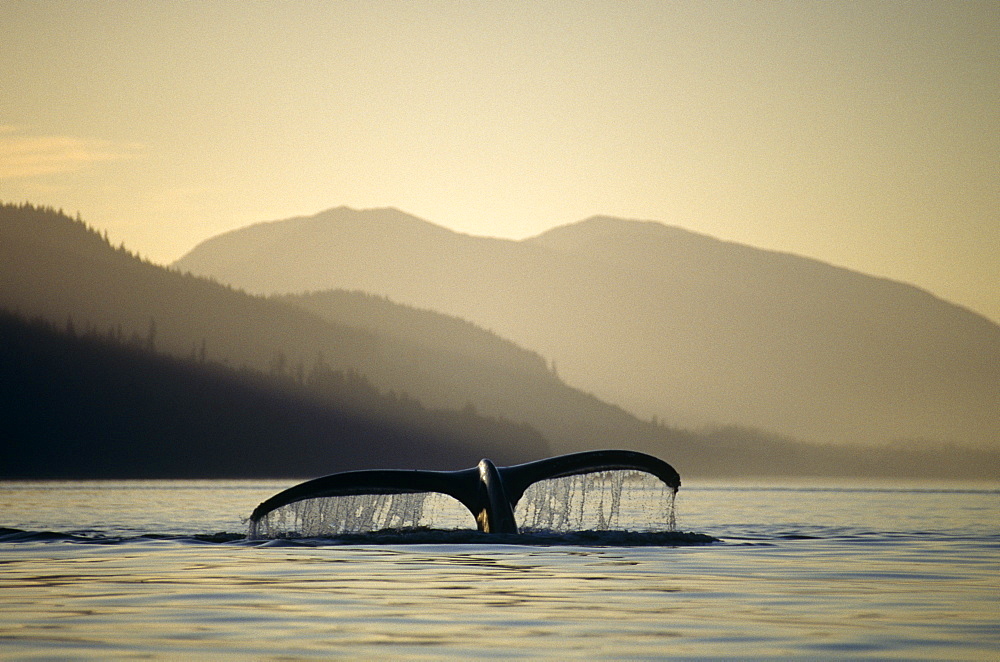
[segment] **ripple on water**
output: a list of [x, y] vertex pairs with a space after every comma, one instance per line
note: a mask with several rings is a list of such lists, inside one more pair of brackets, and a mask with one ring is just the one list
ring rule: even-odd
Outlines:
[[[54, 504], [66, 494], [35, 489], [20, 503], [5, 495], [9, 540], [0, 540], [0, 633], [6, 657], [107, 658], [142, 656], [173, 658], [444, 658], [511, 657], [576, 659], [690, 657], [991, 659], [1000, 648], [997, 517], [997, 492], [756, 491], [690, 490], [679, 503], [682, 526], [718, 536], [723, 542], [704, 545], [614, 545], [582, 540], [526, 544], [484, 538], [372, 539], [247, 542], [243, 533], [216, 534], [212, 531], [241, 531], [237, 516], [276, 490], [244, 486], [215, 491], [196, 485], [174, 504], [147, 506], [146, 499], [169, 499], [172, 492], [147, 489], [100, 496], [111, 508], [97, 514], [116, 523], [103, 527], [92, 510], [59, 511]], [[230, 513], [180, 516], [196, 526], [157, 525], [182, 503], [212, 503]]]

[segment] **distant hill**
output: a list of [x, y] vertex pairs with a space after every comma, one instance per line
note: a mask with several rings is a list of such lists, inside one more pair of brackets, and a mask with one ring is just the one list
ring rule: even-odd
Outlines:
[[474, 465], [483, 453], [504, 462], [549, 454], [543, 438], [531, 428], [480, 417], [473, 412], [429, 411], [414, 401], [380, 393], [358, 374], [336, 372], [321, 364], [313, 365], [300, 381], [287, 374], [266, 374], [245, 369], [238, 371], [197, 358], [179, 359], [154, 352], [152, 336], [131, 339], [100, 333], [77, 334], [71, 322], [63, 331], [46, 322], [28, 322], [5, 311], [0, 316], [0, 478], [189, 478], [212, 477], [308, 477], [336, 471], [389, 465], [401, 468], [464, 468]]
[[909, 285], [864, 275], [806, 258], [726, 242], [656, 223], [596, 217], [519, 242], [458, 234], [393, 209], [359, 211], [341, 207], [312, 216], [259, 224], [206, 240], [174, 266], [262, 294], [299, 293], [337, 288], [363, 291], [466, 319], [553, 360], [561, 379], [640, 415], [688, 427], [733, 425], [818, 442], [875, 444], [922, 441], [1000, 447], [1000, 326]]
[[[953, 447], [906, 445], [880, 449], [810, 445], [762, 432], [731, 426], [705, 435], [638, 418], [587, 393], [566, 386], [542, 357], [496, 335], [497, 326], [480, 325], [359, 292], [325, 292], [306, 296], [266, 298], [148, 263], [61, 212], [24, 205], [0, 205], [0, 307], [16, 319], [41, 318], [48, 331], [13, 331], [0, 356], [1, 384], [0, 429], [5, 476], [37, 476], [41, 466], [51, 476], [135, 471], [144, 476], [163, 459], [158, 449], [188, 449], [209, 467], [209, 456], [238, 456], [227, 475], [264, 475], [252, 466], [260, 458], [274, 456], [273, 442], [291, 457], [268, 465], [267, 475], [303, 471], [311, 475], [360, 466], [469, 466], [469, 458], [488, 454], [500, 464], [529, 460], [544, 454], [607, 447], [643, 449], [670, 461], [683, 475], [888, 475], [990, 478], [1000, 473], [1000, 454]], [[90, 440], [91, 464], [65, 459], [73, 435]], [[8, 468], [37, 461], [31, 474]], [[165, 475], [194, 475], [175, 465]], [[113, 346], [89, 345], [104, 338]], [[40, 454], [51, 450], [51, 465]]]
[[307, 294], [274, 296], [274, 298], [310, 311], [328, 320], [341, 324], [395, 338], [411, 352], [421, 351], [437, 353], [439, 360], [458, 361], [452, 368], [457, 371], [470, 361], [489, 366], [493, 374], [515, 370], [528, 374], [549, 374], [550, 368], [539, 354], [523, 349], [512, 342], [462, 319], [393, 302], [388, 298], [359, 291], [329, 290]]
[[[741, 476], [792, 475], [805, 476], [879, 476], [992, 478], [1000, 474], [1000, 452], [923, 441], [896, 442], [885, 446], [835, 445], [808, 444], [762, 431], [730, 426], [699, 434], [622, 417], [620, 410], [605, 411], [607, 419], [587, 419], [587, 423], [597, 434], [579, 436], [568, 444], [560, 437], [559, 452], [566, 452], [609, 445], [633, 447], [669, 458], [688, 475]], [[395, 304], [386, 298], [355, 291], [338, 290], [278, 297], [337, 322], [407, 338], [413, 343], [433, 347], [450, 347], [478, 356], [483, 354], [483, 345], [474, 341], [479, 337], [495, 338], [493, 334], [458, 319], [421, 309]], [[497, 339], [498, 346], [486, 342], [492, 361], [517, 360], [503, 353], [504, 341]], [[441, 365], [442, 370], [462, 370], [461, 362]], [[541, 407], [549, 407], [557, 402], [538, 394]]]
[[[28, 318], [39, 317], [57, 325], [72, 325], [79, 333], [108, 332], [125, 339], [151, 339], [157, 351], [183, 358], [193, 357], [225, 366], [304, 377], [317, 360], [337, 371], [359, 373], [378, 390], [415, 400], [428, 409], [447, 409], [486, 419], [503, 419], [515, 425], [528, 425], [541, 433], [554, 451], [609, 445], [648, 448], [668, 442], [670, 431], [636, 419], [622, 410], [566, 386], [550, 372], [542, 358], [463, 321], [432, 315], [450, 337], [460, 335], [467, 340], [451, 343], [433, 340], [435, 333], [404, 337], [373, 326], [327, 320], [287, 302], [253, 296], [220, 284], [145, 262], [122, 247], [116, 248], [82, 222], [55, 211], [23, 205], [0, 205], [0, 307]], [[530, 435], [513, 435], [507, 453], [494, 452], [496, 461], [525, 461], [551, 451], [534, 443], [518, 446], [518, 438], [529, 439]], [[491, 448], [481, 434], [467, 428], [469, 447], [479, 454]], [[385, 456], [378, 466], [393, 466], [397, 459]]]

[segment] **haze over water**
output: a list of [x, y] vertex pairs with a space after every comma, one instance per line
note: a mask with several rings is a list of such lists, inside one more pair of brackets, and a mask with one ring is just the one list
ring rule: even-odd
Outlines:
[[1000, 484], [841, 483], [761, 485], [697, 481], [680, 489], [678, 527], [719, 536], [722, 542], [691, 547], [462, 543], [445, 539], [435, 544], [333, 544], [321, 541], [246, 543], [242, 519], [256, 503], [289, 483], [199, 481], [195, 482], [7, 483], [0, 485], [0, 525], [54, 535], [12, 534], [0, 539], [1, 639], [5, 657], [107, 658], [146, 654], [155, 658], [389, 658], [404, 659], [492, 657], [634, 659], [740, 657], [986, 659], [1000, 647], [1000, 620], [996, 611]]

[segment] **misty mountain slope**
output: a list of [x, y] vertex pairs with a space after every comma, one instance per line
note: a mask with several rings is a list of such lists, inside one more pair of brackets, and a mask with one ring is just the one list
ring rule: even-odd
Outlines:
[[[693, 406], [703, 410], [712, 399], [735, 404], [754, 419], [730, 417], [735, 422], [774, 429], [799, 437], [824, 439], [822, 430], [837, 431], [840, 440], [920, 438], [979, 443], [1000, 443], [1000, 326], [909, 285], [872, 277], [794, 255], [763, 251], [687, 233], [658, 224], [597, 218], [551, 231], [529, 241], [549, 248], [591, 257], [639, 284], [632, 302], [638, 310], [664, 310], [664, 315], [633, 314], [629, 330], [662, 358], [670, 354], [678, 367], [686, 357], [709, 359], [701, 366], [685, 366], [682, 374], [661, 372], [661, 388], [693, 374], [709, 397]], [[660, 336], [666, 318], [683, 321], [688, 327]], [[825, 408], [831, 417], [813, 432], [809, 430]], [[722, 382], [704, 369], [707, 364], [727, 381]], [[659, 368], [671, 371], [665, 360]]]
[[[253, 296], [210, 281], [149, 264], [123, 250], [116, 249], [82, 223], [48, 210], [6, 205], [0, 206], [0, 307], [31, 317], [39, 316], [58, 325], [73, 325], [79, 332], [108, 331], [127, 339], [136, 337], [160, 351], [182, 357], [200, 357], [227, 365], [300, 376], [319, 359], [337, 370], [356, 370], [382, 391], [408, 395], [428, 408], [462, 410], [470, 406], [482, 415], [532, 425], [556, 448], [576, 450], [607, 445], [612, 438], [617, 446], [646, 447], [667, 442], [668, 433], [590, 395], [573, 390], [549, 372], [541, 358], [485, 332], [472, 334], [461, 352], [452, 351], [445, 343], [429, 346], [396, 335], [327, 320], [290, 303]], [[472, 448], [479, 444], [475, 434], [467, 440]], [[524, 448], [520, 459], [528, 459], [533, 450]], [[472, 348], [482, 340], [483, 348]]]
[[[207, 240], [174, 265], [180, 269], [198, 274], [205, 273], [208, 265], [222, 275], [216, 277], [224, 283], [237, 274], [250, 278], [238, 286], [254, 293], [299, 292], [314, 289], [315, 265], [346, 249], [359, 251], [355, 260], [330, 262], [325, 267], [346, 280], [364, 279], [368, 272], [391, 273], [397, 280], [447, 280], [451, 269], [447, 256], [454, 251], [467, 252], [469, 241], [444, 228], [427, 223], [394, 209], [384, 209], [374, 216], [341, 207], [312, 217], [300, 217], [287, 222], [261, 223]], [[337, 232], [330, 233], [331, 223], [338, 223]], [[250, 274], [247, 269], [249, 264], [256, 265]], [[352, 221], [339, 223], [345, 217]]]
[[678, 425], [735, 424], [823, 442], [883, 442], [898, 439], [923, 439], [970, 444], [1000, 444], [1000, 326], [909, 285], [871, 277], [806, 258], [738, 245], [656, 223], [597, 217], [518, 242], [461, 235], [393, 210], [356, 211], [340, 207], [311, 217], [259, 225], [217, 237], [193, 249], [176, 266], [259, 292], [289, 293], [336, 288], [365, 290], [403, 303], [462, 317], [553, 360], [565, 381], [644, 416], [658, 416]]
[[[459, 298], [471, 307], [480, 295], [488, 295], [495, 305], [513, 304], [520, 299], [519, 287], [532, 285], [551, 259], [551, 250], [499, 239], [459, 234], [390, 208], [360, 211], [340, 206], [313, 216], [263, 223], [222, 234], [198, 245], [173, 265], [179, 270], [208, 276], [258, 294], [285, 294], [331, 289], [358, 290], [387, 296], [397, 301], [467, 319], [464, 315], [422, 304], [418, 299]], [[404, 294], [401, 298], [384, 291], [385, 285]], [[469, 320], [486, 328], [496, 330], [492, 325]]]
[[640, 448], [652, 452], [661, 452], [669, 445], [670, 451], [703, 456], [708, 450], [697, 446], [697, 435], [639, 420], [619, 407], [602, 402], [593, 395], [567, 388], [550, 373], [541, 357], [459, 318], [394, 303], [387, 299], [357, 291], [334, 290], [307, 294], [276, 297], [339, 324], [346, 324], [396, 340], [381, 347], [389, 365], [421, 366], [420, 372], [428, 376], [438, 391], [444, 389], [455, 402], [488, 403], [486, 414], [495, 415], [499, 412], [516, 412], [541, 430], [558, 453], [611, 445]]
[[2, 206], [0, 216], [0, 306], [30, 317], [38, 316], [61, 324], [71, 320], [80, 328], [119, 329], [126, 337], [135, 334], [144, 337], [154, 330], [156, 348], [184, 357], [204, 350], [211, 359], [237, 366], [267, 367], [281, 355], [313, 358], [320, 347], [325, 347], [328, 361], [336, 365], [350, 357], [372, 356], [377, 352], [377, 341], [370, 334], [348, 327], [338, 327], [294, 307], [251, 296], [207, 280], [184, 276], [142, 260], [120, 248], [116, 249], [82, 223], [45, 210]]
[[[878, 475], [993, 477], [1000, 466], [1000, 454], [953, 447], [943, 456], [938, 447], [878, 449], [821, 447], [741, 429], [725, 429], [706, 436], [643, 421], [587, 393], [564, 386], [538, 356], [473, 325], [424, 310], [415, 310], [355, 293], [324, 312], [325, 296], [303, 297], [295, 304], [256, 297], [210, 281], [156, 266], [112, 246], [96, 232], [56, 211], [23, 205], [0, 205], [0, 308], [28, 318], [40, 317], [78, 339], [105, 338], [126, 349], [69, 354], [62, 349], [31, 351], [34, 340], [0, 358], [4, 370], [29, 365], [19, 378], [7, 371], [0, 422], [21, 435], [3, 439], [24, 460], [44, 469], [46, 456], [33, 445], [65, 443], [77, 426], [95, 439], [95, 453], [113, 453], [108, 462], [90, 462], [91, 469], [121, 476], [136, 469], [134, 444], [178, 444], [195, 454], [226, 448], [236, 454], [247, 444], [246, 457], [267, 457], [276, 442], [292, 456], [284, 466], [314, 474], [349, 466], [390, 466], [442, 462], [455, 441], [466, 445], [468, 454], [490, 453], [500, 462], [530, 459], [541, 453], [613, 447], [641, 449], [668, 459], [684, 475]], [[483, 246], [522, 251], [516, 243], [493, 240], [472, 243], [478, 262], [484, 263]], [[342, 440], [334, 455], [314, 454], [308, 447], [320, 438]], [[265, 475], [236, 461], [228, 475]], [[549, 249], [532, 248], [519, 258], [525, 266]], [[230, 385], [211, 396], [204, 390], [206, 381]], [[328, 319], [300, 308], [305, 299]], [[488, 265], [494, 278], [509, 262]], [[175, 463], [171, 475], [195, 475]], [[45, 474], [74, 476], [72, 466]], [[65, 403], [68, 418], [47, 405]], [[184, 385], [193, 368], [198, 386]], [[157, 447], [145, 454], [155, 468]], [[352, 416], [360, 424], [337, 428]], [[395, 455], [398, 442], [407, 445], [404, 455]], [[505, 290], [512, 299], [517, 291], [507, 283]], [[453, 459], [461, 464], [466, 456], [456, 451]], [[205, 376], [205, 368], [226, 374]], [[339, 468], [324, 465], [335, 456]], [[347, 443], [363, 446], [350, 453]]]
[[394, 337], [406, 345], [487, 364], [492, 370], [501, 372], [515, 370], [531, 374], [547, 374], [548, 366], [540, 355], [521, 348], [510, 341], [459, 318], [396, 303], [387, 298], [369, 294], [361, 291], [329, 290], [299, 295], [284, 295], [277, 298], [315, 313], [333, 322]]
[[[301, 383], [284, 376], [229, 369], [219, 364], [176, 358], [150, 351], [146, 344], [93, 333], [62, 332], [49, 324], [25, 321], [0, 310], [0, 478], [64, 478], [303, 477], [343, 470], [389, 465], [401, 468], [463, 468], [474, 465], [484, 452], [505, 463], [528, 455], [543, 456], [549, 451], [538, 433], [526, 427], [478, 417], [468, 412], [431, 411], [380, 393], [358, 376], [334, 372], [322, 365], [314, 365]], [[466, 441], [473, 435], [479, 443], [474, 449]]]

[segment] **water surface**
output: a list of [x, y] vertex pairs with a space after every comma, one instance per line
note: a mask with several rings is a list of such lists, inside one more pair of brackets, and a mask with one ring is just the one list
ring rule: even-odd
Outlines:
[[256, 504], [293, 482], [0, 483], [0, 526], [12, 529], [0, 538], [0, 656], [7, 658], [330, 658], [630, 658], [735, 658], [994, 659], [1000, 647], [1000, 486], [977, 484], [810, 484], [767, 486], [690, 480], [678, 495], [678, 529], [712, 534], [722, 541], [706, 545], [610, 544], [606, 541], [494, 541], [478, 536], [380, 544], [371, 539], [248, 542], [245, 519]]

